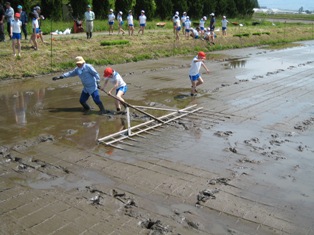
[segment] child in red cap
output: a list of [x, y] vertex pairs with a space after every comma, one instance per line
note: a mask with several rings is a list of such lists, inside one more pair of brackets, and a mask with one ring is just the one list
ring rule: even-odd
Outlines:
[[197, 56], [196, 56], [193, 58], [189, 72], [189, 75], [192, 86], [191, 87], [191, 96], [196, 96], [197, 91], [196, 88], [198, 86], [204, 83], [199, 71], [202, 65], [205, 68], [207, 73], [209, 73], [209, 71], [205, 64], [204, 65], [204, 61], [206, 58], [206, 54], [202, 51], [200, 51]]
[[105, 81], [104, 86], [102, 89], [104, 90], [107, 85], [108, 82], [110, 81], [114, 86], [110, 89], [108, 93], [111, 94], [111, 93], [115, 88], [116, 96], [119, 100], [117, 100], [115, 100], [115, 104], [117, 112], [117, 114], [123, 113], [121, 111], [121, 102], [118, 101], [120, 100], [125, 101], [122, 97], [126, 92], [128, 88], [127, 85], [119, 73], [114, 70], [110, 67], [107, 67], [104, 71], [104, 75]]
[[20, 58], [21, 54], [21, 41], [20, 43], [21, 37], [21, 29], [22, 23], [19, 19], [20, 17], [20, 13], [15, 13], [14, 18], [15, 19], [11, 21], [10, 26], [10, 36], [12, 39], [12, 43], [13, 55], [16, 56], [16, 52], [15, 48], [17, 44], [18, 50], [18, 55]]

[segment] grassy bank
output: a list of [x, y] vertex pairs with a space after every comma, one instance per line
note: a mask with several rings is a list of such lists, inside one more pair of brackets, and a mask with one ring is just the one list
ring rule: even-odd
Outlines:
[[[105, 21], [95, 21], [95, 32], [91, 40], [87, 40], [84, 33], [52, 36], [48, 34], [44, 36], [46, 44], [39, 42], [39, 50], [34, 52], [27, 40], [22, 40], [22, 58], [13, 57], [11, 45], [10, 41], [0, 43], [0, 54], [2, 59], [0, 66], [1, 70], [0, 79], [19, 79], [25, 77], [32, 77], [37, 75], [63, 71], [74, 67], [73, 60], [76, 56], [80, 55], [84, 57], [88, 63], [104, 66], [111, 64], [124, 63], [170, 56], [190, 54], [202, 50], [210, 54], [211, 51], [254, 46], [286, 44], [290, 42], [314, 39], [314, 30], [313, 23], [306, 24], [298, 23], [276, 23], [275, 25], [265, 20], [260, 20], [258, 25], [252, 26], [253, 20], [229, 19], [228, 35], [224, 38], [221, 34], [221, 30], [217, 32], [216, 45], [210, 46], [206, 41], [189, 39], [188, 41], [182, 35], [179, 41], [176, 41], [174, 36], [171, 22], [167, 22], [166, 27], [157, 27], [155, 22], [149, 22], [144, 35], [137, 35], [138, 27], [136, 27], [134, 36], [123, 35], [117, 35], [116, 29], [113, 35], [109, 35], [107, 31], [107, 25]], [[57, 30], [64, 30], [73, 26], [73, 22], [64, 23], [58, 22], [50, 24], [47, 20], [43, 25], [43, 32], [48, 32]], [[235, 22], [243, 24], [244, 26], [233, 25], [231, 22]], [[216, 29], [220, 29], [220, 21], [218, 20], [218, 24]]]

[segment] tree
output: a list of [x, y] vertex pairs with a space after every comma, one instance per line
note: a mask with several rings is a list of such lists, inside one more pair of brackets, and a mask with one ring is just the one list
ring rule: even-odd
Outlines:
[[132, 5], [133, 1], [131, 0], [116, 0], [115, 3], [115, 10], [116, 12], [121, 11], [123, 12], [123, 14], [127, 15], [128, 11], [132, 9]]
[[237, 16], [238, 14], [237, 8], [236, 5], [235, 0], [227, 0], [228, 8], [227, 8], [225, 13], [223, 14], [226, 15], [228, 17], [233, 18]]
[[84, 18], [84, 14], [86, 10], [86, 6], [90, 3], [89, 2], [88, 0], [70, 0], [69, 2], [71, 5], [71, 7], [73, 11], [73, 17], [78, 19], [82, 19]]
[[62, 19], [62, 0], [47, 0], [45, 1], [41, 1], [41, 6], [40, 6], [42, 10], [42, 14], [47, 18], [47, 17], [52, 19], [53, 20], [58, 20]]
[[95, 17], [98, 19], [102, 19], [107, 18], [107, 15], [110, 8], [109, 1], [110, 0], [93, 0], [92, 9], [95, 14]]
[[134, 7], [134, 16], [135, 20], [140, 14], [141, 10], [144, 10], [148, 20], [153, 18], [155, 14], [156, 6], [154, 0], [139, 0], [141, 1], [136, 1], [136, 3]]
[[[215, 0], [204, 0], [204, 6], [205, 6], [202, 13], [202, 16], [207, 16], [208, 18], [210, 14], [213, 13], [218, 16], [220, 8], [219, 10], [217, 3], [218, 5], [219, 1]], [[223, 1], [225, 0], [220, 0]]]
[[189, 15], [191, 19], [199, 20], [203, 15], [203, 13], [204, 5], [203, 0], [192, 0], [194, 1], [189, 1], [188, 3], [189, 11]]
[[[174, 11], [178, 11], [180, 15], [181, 17], [183, 13], [184, 12], [188, 12], [189, 9], [188, 6], [187, 0], [172, 0], [173, 5], [173, 9]], [[174, 13], [173, 11], [172, 16]]]
[[162, 20], [169, 19], [173, 16], [173, 3], [169, 0], [157, 0], [156, 3], [156, 12], [157, 16], [159, 16]]

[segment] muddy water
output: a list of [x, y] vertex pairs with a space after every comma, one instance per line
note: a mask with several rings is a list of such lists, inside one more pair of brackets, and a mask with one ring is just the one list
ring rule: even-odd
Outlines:
[[[275, 51], [253, 48], [225, 52], [225, 61], [206, 61], [211, 73], [202, 75], [205, 82], [199, 89], [198, 97], [190, 97], [190, 84], [187, 76], [191, 57], [178, 57], [115, 66], [128, 83], [129, 89], [125, 97], [130, 104], [177, 109], [196, 104], [204, 109], [194, 115], [190, 115], [126, 143], [116, 144], [125, 150], [115, 149], [96, 144], [97, 139], [126, 128], [126, 116], [99, 116], [97, 108], [90, 99], [89, 103], [96, 108], [87, 115], [83, 113], [78, 101], [82, 87], [77, 77], [56, 82], [51, 81], [51, 75], [29, 80], [3, 83], [1, 92], [0, 117], [1, 128], [0, 145], [14, 145], [42, 135], [51, 135], [60, 145], [47, 146], [47, 155], [33, 156], [49, 161], [51, 154], [56, 162], [36, 173], [30, 172], [23, 181], [22, 172], [15, 180], [9, 179], [10, 184], [22, 185], [34, 190], [71, 190], [92, 185], [111, 188], [115, 186], [137, 196], [140, 206], [152, 214], [162, 216], [163, 222], [170, 223], [179, 214], [173, 215], [173, 209], [194, 221], [201, 234], [245, 234], [310, 234], [313, 230], [311, 205], [313, 205], [313, 145], [314, 121], [313, 88], [314, 42], [304, 42], [304, 46]], [[230, 186], [221, 187], [217, 184], [213, 186], [222, 188], [215, 200], [211, 200], [199, 209], [195, 207], [196, 193], [209, 187], [207, 175], [231, 178]], [[102, 99], [107, 109], [114, 110], [113, 100], [102, 93]], [[132, 118], [132, 125], [147, 121], [138, 112], [136, 118]], [[83, 197], [78, 193], [69, 192], [70, 199]], [[165, 115], [164, 111], [147, 111], [156, 116]], [[182, 226], [182, 217], [178, 217], [176, 227]], [[182, 234], [188, 234], [191, 230], [182, 227]], [[86, 213], [94, 214], [93, 209], [84, 209]], [[75, 148], [79, 157], [70, 155]], [[69, 146], [68, 152], [59, 148]], [[160, 167], [165, 162], [166, 167]], [[58, 172], [52, 175], [50, 171]]]

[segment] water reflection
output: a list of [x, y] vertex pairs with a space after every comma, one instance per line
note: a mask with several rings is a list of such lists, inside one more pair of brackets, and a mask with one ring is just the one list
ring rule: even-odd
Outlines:
[[27, 107], [29, 102], [30, 96], [30, 94], [25, 92], [17, 92], [14, 96], [14, 100], [13, 109], [16, 123], [19, 125], [26, 125], [27, 121], [26, 115]]
[[224, 64], [226, 70], [227, 69], [243, 68], [244, 68], [246, 64], [247, 61], [246, 60], [242, 60], [236, 59], [237, 60], [232, 60], [227, 63]]

